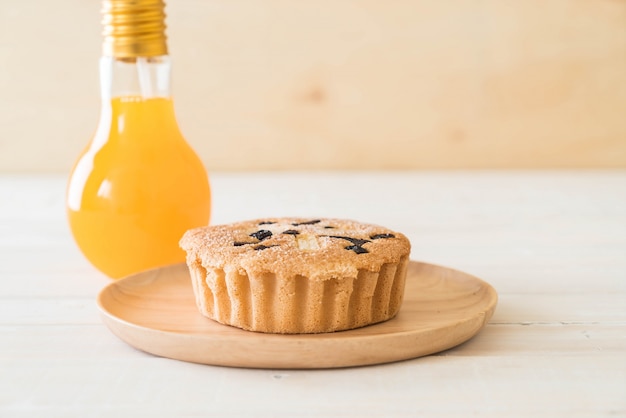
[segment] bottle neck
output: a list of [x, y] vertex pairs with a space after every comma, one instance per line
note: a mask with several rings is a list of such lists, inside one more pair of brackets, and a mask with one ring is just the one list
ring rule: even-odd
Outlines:
[[168, 56], [127, 58], [103, 56], [100, 61], [101, 96], [102, 102], [98, 127], [92, 143], [93, 149], [98, 149], [106, 143], [121, 142], [133, 143], [150, 137], [149, 143], [156, 145], [172, 138], [182, 138], [177, 123], [170, 93], [170, 61]]
[[101, 97], [104, 103], [116, 98], [132, 97], [136, 99], [171, 98], [171, 87], [170, 83], [171, 63], [169, 56], [164, 56], [122, 58], [110, 56], [103, 56], [100, 60], [100, 75]]

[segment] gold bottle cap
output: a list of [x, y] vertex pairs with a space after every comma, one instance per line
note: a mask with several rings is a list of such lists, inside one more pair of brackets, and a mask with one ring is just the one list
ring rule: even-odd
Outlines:
[[103, 52], [104, 56], [111, 56], [119, 58], [130, 58], [168, 55], [165, 31], [165, 4], [163, 0], [103, 0], [103, 16], [104, 34]]

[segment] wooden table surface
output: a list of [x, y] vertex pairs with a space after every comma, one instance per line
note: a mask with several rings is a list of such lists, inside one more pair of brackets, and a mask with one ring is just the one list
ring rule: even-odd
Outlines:
[[412, 242], [412, 259], [460, 269], [492, 284], [499, 293], [499, 304], [491, 321], [475, 338], [455, 348], [431, 356], [383, 365], [327, 370], [254, 370], [200, 365], [156, 357], [134, 349], [113, 335], [101, 322], [95, 300], [98, 292], [111, 281], [92, 268], [83, 258], [71, 239], [64, 215], [64, 175], [2, 175], [0, 179], [0, 417], [106, 417], [261, 416], [284, 417], [317, 416], [391, 417], [438, 416], [512, 416], [579, 417], [626, 416], [626, 171], [460, 172], [408, 172], [212, 173], [214, 200], [212, 223], [219, 223], [266, 216], [336, 216], [382, 224], [405, 232]]

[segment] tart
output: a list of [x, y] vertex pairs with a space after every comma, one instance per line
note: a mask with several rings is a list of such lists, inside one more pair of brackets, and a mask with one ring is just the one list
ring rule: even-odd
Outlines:
[[332, 332], [356, 328], [388, 320], [396, 315], [401, 306], [410, 251], [410, 242], [404, 235], [380, 226], [340, 219], [268, 218], [221, 225], [201, 227], [186, 231], [179, 244], [187, 253], [187, 262], [199, 311], [205, 316], [221, 323], [252, 331], [283, 334]]

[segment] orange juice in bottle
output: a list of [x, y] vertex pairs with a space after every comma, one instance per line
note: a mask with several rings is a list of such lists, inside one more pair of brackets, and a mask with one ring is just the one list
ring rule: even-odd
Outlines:
[[208, 224], [210, 209], [210, 189], [206, 171], [201, 161], [183, 137], [176, 122], [170, 90], [170, 65], [164, 33], [164, 3], [160, 0], [104, 0], [105, 43], [100, 65], [102, 106], [99, 124], [93, 139], [78, 159], [70, 176], [67, 193], [67, 212], [71, 231], [81, 251], [93, 265], [110, 277], [118, 278], [146, 269], [184, 261], [184, 252], [178, 247], [178, 240], [187, 229]]

